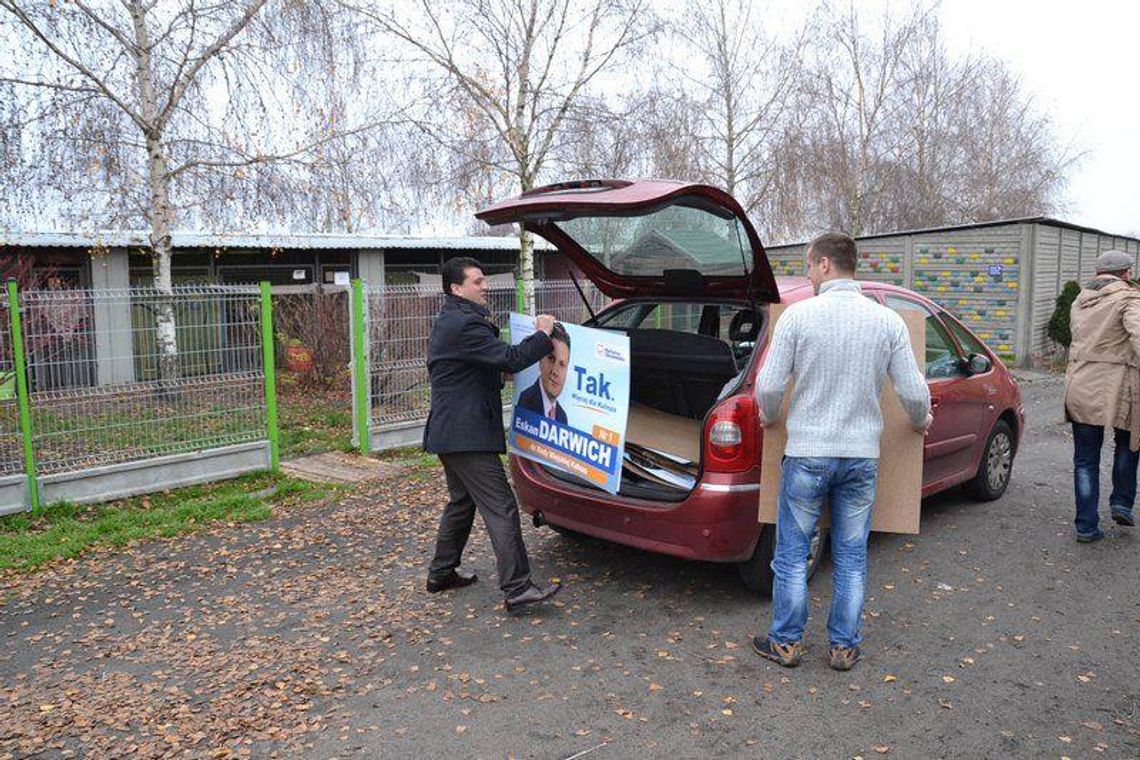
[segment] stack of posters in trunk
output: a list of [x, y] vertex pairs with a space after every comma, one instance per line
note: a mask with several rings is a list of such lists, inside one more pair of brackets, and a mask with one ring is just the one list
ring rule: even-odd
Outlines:
[[699, 469], [701, 421], [673, 415], [642, 405], [634, 404], [629, 407], [623, 465], [626, 472], [652, 483], [684, 491], [694, 488]]

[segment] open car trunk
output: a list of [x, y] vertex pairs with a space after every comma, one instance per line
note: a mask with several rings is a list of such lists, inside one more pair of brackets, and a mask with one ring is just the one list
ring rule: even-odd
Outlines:
[[[703, 445], [703, 422], [709, 411], [739, 384], [756, 348], [755, 340], [740, 341], [733, 345], [713, 336], [667, 329], [632, 328], [621, 330], [629, 335], [631, 354], [630, 404], [620, 496], [671, 502], [683, 501], [695, 486], [700, 474]], [[592, 489], [597, 487], [580, 478], [551, 468], [544, 468], [559, 479]], [[749, 328], [750, 338], [759, 332], [759, 324]]]
[[[549, 241], [607, 296], [636, 303], [603, 312], [593, 326], [627, 331], [631, 342], [631, 407], [621, 494], [654, 500], [681, 501], [694, 489], [700, 470], [704, 418], [731, 382], [734, 386], [755, 350], [756, 334], [746, 340], [733, 337], [733, 327], [747, 321], [750, 328], [760, 321], [758, 305], [779, 302], [779, 289], [760, 238], [741, 205], [725, 191], [707, 185], [663, 180], [609, 180], [585, 179], [541, 187], [481, 209], [475, 216], [492, 225], [515, 223]], [[721, 314], [734, 302], [731, 324]], [[557, 477], [577, 483], [578, 478], [548, 470]], [[700, 313], [700, 323], [685, 323], [685, 317]], [[679, 318], [664, 325], [659, 321], [662, 316]], [[666, 303], [671, 307], [670, 315], [661, 314]], [[722, 325], [728, 328], [728, 339], [723, 339]]]

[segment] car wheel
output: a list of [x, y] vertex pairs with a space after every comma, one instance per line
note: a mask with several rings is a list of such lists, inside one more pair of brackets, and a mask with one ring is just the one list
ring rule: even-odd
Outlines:
[[[767, 524], [763, 529], [752, 556], [747, 560], [737, 563], [738, 574], [745, 587], [766, 597], [770, 597], [774, 578], [771, 564], [774, 554], [776, 539], [775, 525]], [[827, 547], [828, 530], [817, 526], [812, 536], [809, 548], [807, 575], [809, 582], [817, 570]]]
[[1011, 476], [1015, 447], [1012, 429], [1005, 420], [999, 420], [992, 429], [983, 452], [977, 473], [967, 485], [967, 491], [974, 498], [980, 501], [989, 501], [996, 500], [1004, 494]]

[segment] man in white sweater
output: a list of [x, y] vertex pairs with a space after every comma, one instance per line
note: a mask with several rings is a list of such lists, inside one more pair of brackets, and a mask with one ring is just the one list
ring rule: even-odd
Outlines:
[[789, 306], [777, 324], [755, 389], [765, 427], [778, 423], [787, 382], [795, 378], [787, 420], [787, 440], [778, 505], [776, 547], [773, 563], [772, 623], [767, 636], [754, 637], [755, 652], [788, 668], [798, 665], [803, 654], [802, 637], [808, 615], [807, 564], [810, 542], [824, 503], [830, 503], [835, 592], [828, 619], [830, 667], [848, 671], [859, 658], [866, 575], [866, 548], [876, 487], [880, 438], [883, 426], [880, 397], [888, 374], [914, 428], [924, 432], [932, 422], [929, 389], [914, 359], [905, 323], [895, 312], [865, 297], [853, 278], [858, 256], [853, 238], [830, 232], [813, 240], [807, 250], [808, 275], [818, 296]]

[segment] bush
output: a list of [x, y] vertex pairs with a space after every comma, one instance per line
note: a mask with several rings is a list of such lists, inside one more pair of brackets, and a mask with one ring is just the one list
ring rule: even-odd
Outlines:
[[312, 369], [299, 378], [304, 383], [326, 389], [346, 381], [348, 376], [349, 344], [348, 294], [346, 290], [318, 287], [309, 292], [275, 294], [273, 306], [273, 316], [279, 347], [282, 351], [289, 346], [304, 346], [312, 353]]
[[1047, 326], [1047, 333], [1054, 342], [1067, 348], [1071, 345], [1070, 313], [1072, 305], [1080, 291], [1080, 284], [1075, 281], [1070, 281], [1064, 284], [1061, 294], [1056, 298], [1056, 306]]

